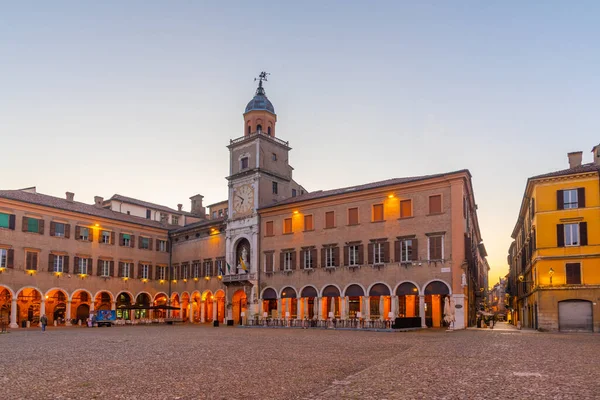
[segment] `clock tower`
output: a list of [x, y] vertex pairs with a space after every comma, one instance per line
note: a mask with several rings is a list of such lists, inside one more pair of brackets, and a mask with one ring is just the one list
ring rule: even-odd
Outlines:
[[298, 196], [305, 193], [304, 188], [292, 179], [293, 168], [289, 165], [288, 156], [291, 149], [288, 142], [276, 137], [276, 127], [277, 117], [273, 105], [266, 95], [263, 83], [267, 81], [268, 73], [262, 72], [257, 79], [258, 85], [254, 96], [247, 105], [243, 114], [244, 123], [242, 136], [231, 140], [228, 146], [230, 153], [230, 172], [228, 178], [229, 200], [229, 212], [226, 235], [226, 261], [229, 266], [222, 281], [228, 287], [227, 294], [228, 303], [243, 296], [235, 296], [240, 290], [244, 292], [247, 303], [246, 307], [241, 307], [249, 318], [258, 312], [258, 276], [261, 271], [259, 247], [260, 237], [260, 222], [257, 209], [294, 196]]

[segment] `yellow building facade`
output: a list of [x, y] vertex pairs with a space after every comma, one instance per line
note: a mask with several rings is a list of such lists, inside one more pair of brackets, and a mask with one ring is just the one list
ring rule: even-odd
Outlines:
[[581, 164], [582, 152], [569, 153], [570, 169], [532, 177], [528, 180], [517, 223], [512, 234], [514, 241], [509, 251], [510, 272], [509, 276], [514, 320], [523, 326], [536, 329], [570, 331], [600, 331], [600, 211], [600, 145], [593, 148], [593, 163]]

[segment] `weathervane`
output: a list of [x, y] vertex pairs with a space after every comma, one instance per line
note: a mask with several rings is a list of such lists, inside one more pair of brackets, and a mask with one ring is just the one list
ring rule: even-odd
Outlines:
[[265, 93], [262, 84], [263, 81], [268, 81], [268, 75], [270, 75], [270, 73], [263, 71], [259, 74], [258, 78], [254, 78], [254, 81], [258, 80], [259, 81], [259, 85], [256, 91], [256, 94], [259, 95], [265, 95]]

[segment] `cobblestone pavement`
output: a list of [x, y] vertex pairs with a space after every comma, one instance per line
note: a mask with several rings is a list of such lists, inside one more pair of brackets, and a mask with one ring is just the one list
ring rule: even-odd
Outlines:
[[524, 334], [518, 331], [485, 332], [469, 330], [449, 332], [435, 330], [393, 333], [321, 330], [217, 328], [205, 326], [139, 326], [104, 328], [51, 328], [44, 334], [39, 329], [19, 330], [0, 336], [0, 398], [5, 399], [178, 399], [534, 399], [600, 399], [600, 335], [584, 334]]

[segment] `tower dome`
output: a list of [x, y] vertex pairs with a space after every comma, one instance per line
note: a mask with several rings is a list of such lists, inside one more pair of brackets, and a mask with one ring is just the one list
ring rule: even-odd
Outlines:
[[255, 110], [265, 110], [275, 114], [274, 108], [272, 103], [267, 97], [264, 89], [262, 85], [263, 80], [259, 80], [259, 85], [253, 98], [246, 106], [245, 113]]

